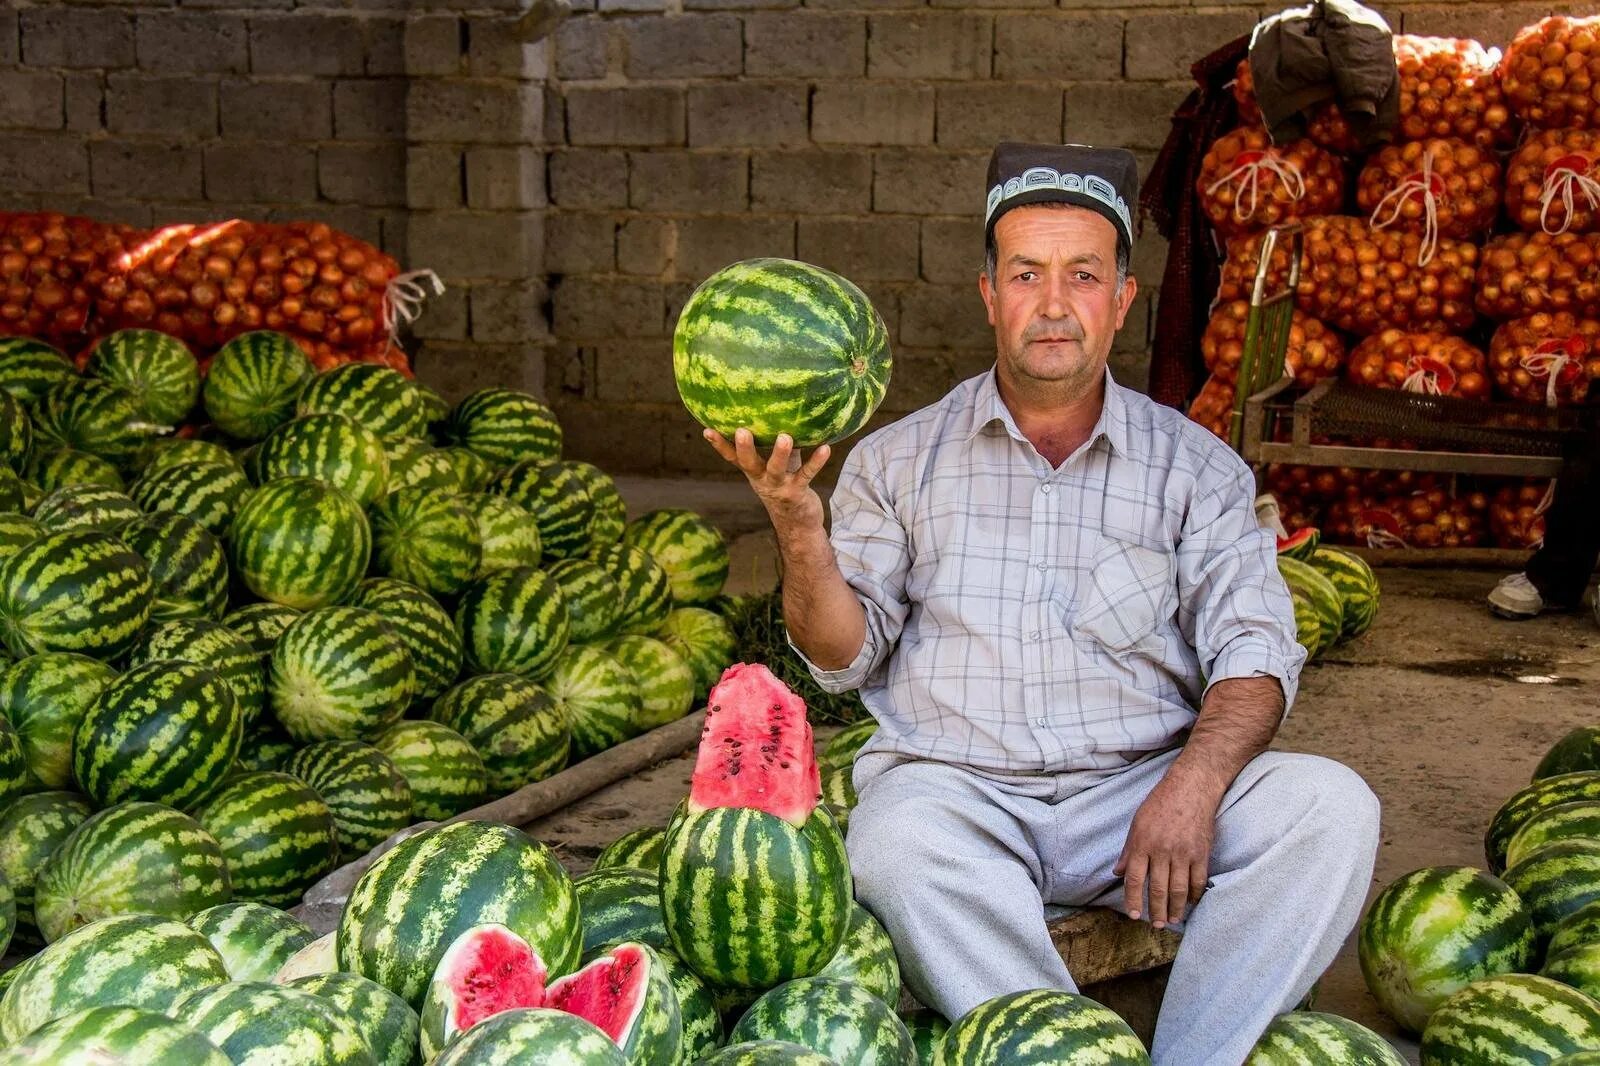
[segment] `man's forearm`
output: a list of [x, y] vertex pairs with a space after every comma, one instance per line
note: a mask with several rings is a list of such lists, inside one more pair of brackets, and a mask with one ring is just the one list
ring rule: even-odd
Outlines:
[[1283, 715], [1284, 699], [1280, 683], [1274, 676], [1220, 679], [1208, 692], [1198, 718], [1182, 751], [1168, 772], [1193, 779], [1219, 802], [1243, 768], [1270, 745]]
[[820, 525], [797, 529], [776, 528], [783, 565], [783, 606], [785, 623], [792, 641], [819, 667], [826, 670], [842, 669], [850, 664], [861, 650], [866, 636], [866, 612], [839, 570], [825, 530]]

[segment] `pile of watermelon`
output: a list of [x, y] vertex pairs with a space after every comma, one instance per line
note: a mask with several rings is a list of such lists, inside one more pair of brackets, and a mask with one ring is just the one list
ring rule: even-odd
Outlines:
[[1471, 1062], [1492, 1066], [1535, 1064], [1579, 1062], [1600, 1061], [1600, 727], [1587, 727], [1563, 737], [1541, 760], [1530, 784], [1507, 799], [1491, 820], [1485, 838], [1485, 868], [1454, 866], [1420, 868], [1390, 883], [1374, 900], [1359, 929], [1359, 957], [1369, 991], [1404, 1030], [1421, 1034], [1424, 1066]]
[[1368, 564], [1352, 552], [1321, 544], [1319, 532], [1312, 527], [1278, 539], [1278, 567], [1293, 599], [1298, 642], [1304, 646], [1311, 660], [1340, 642], [1366, 634], [1376, 618], [1380, 590], [1377, 578]]

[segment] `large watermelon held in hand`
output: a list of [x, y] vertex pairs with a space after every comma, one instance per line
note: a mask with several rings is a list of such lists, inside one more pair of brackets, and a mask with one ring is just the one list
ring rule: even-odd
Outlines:
[[974, 1008], [952, 1025], [934, 1056], [935, 1066], [1148, 1066], [1150, 1058], [1132, 1030], [1117, 1014], [1080, 995], [1049, 989], [1041, 989], [1000, 996]]
[[822, 268], [786, 259], [760, 258], [737, 262], [710, 276], [691, 294], [680, 315], [674, 333], [674, 372], [679, 394], [691, 416], [730, 439], [738, 428], [750, 428], [758, 445], [771, 445], [779, 434], [788, 433], [803, 448], [847, 438], [863, 426], [882, 400], [889, 384], [891, 361], [887, 327], [865, 294], [850, 281]]

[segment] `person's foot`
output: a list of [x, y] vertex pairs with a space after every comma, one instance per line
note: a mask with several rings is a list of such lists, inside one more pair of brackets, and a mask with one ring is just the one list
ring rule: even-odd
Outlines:
[[1547, 606], [1542, 596], [1525, 573], [1518, 573], [1502, 579], [1488, 595], [1487, 600], [1491, 612], [1504, 618], [1521, 620], [1535, 617], [1545, 610]]

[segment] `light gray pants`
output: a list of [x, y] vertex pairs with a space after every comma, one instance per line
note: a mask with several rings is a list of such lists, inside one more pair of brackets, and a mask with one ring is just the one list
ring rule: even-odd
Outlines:
[[[1005, 776], [879, 754], [862, 756], [854, 771], [859, 800], [849, 823], [848, 847], [858, 898], [881, 920], [896, 946], [907, 985], [920, 1001], [955, 1020], [982, 1001], [1016, 991], [1046, 987], [1077, 990], [1046, 931], [1045, 904], [1124, 907], [1121, 880], [1111, 873], [1137, 809], [1177, 755], [1173, 750], [1117, 772]], [[1160, 1013], [1152, 1051], [1155, 1066], [1238, 1066], [1272, 1018], [1296, 1005], [1333, 959], [1357, 918], [1372, 874], [1379, 831], [1379, 802], [1358, 774], [1338, 763], [1318, 756], [1268, 752], [1250, 762], [1229, 789], [1219, 810], [1207, 891], [1189, 915]]]

